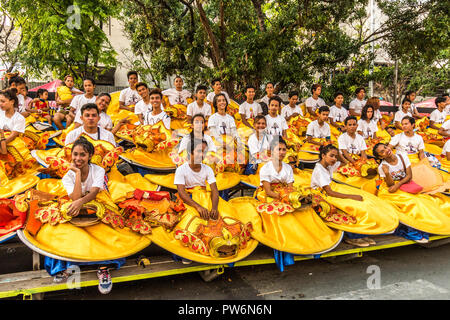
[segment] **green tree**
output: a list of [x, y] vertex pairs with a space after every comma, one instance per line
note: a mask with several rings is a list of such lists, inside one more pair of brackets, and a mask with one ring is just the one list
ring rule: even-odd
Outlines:
[[22, 36], [22, 40], [19, 50], [19, 58], [22, 66], [26, 67], [29, 75], [40, 76], [43, 72], [50, 71], [60, 78], [66, 74], [73, 74], [77, 80], [90, 75], [95, 77], [102, 67], [116, 66], [116, 54], [102, 29], [102, 22], [115, 13], [114, 8], [108, 1], [82, 1], [60, 0], [56, 1], [46, 0], [35, 1], [27, 0], [1, 0], [1, 7], [5, 9], [11, 17], [15, 19]]

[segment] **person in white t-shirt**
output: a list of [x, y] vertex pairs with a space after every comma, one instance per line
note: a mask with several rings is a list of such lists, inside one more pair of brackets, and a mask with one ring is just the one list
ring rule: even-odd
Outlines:
[[364, 139], [372, 138], [376, 138], [377, 137], [376, 133], [378, 129], [377, 123], [373, 120], [374, 116], [374, 107], [371, 105], [365, 105], [362, 110], [361, 113], [361, 118], [358, 122], [358, 125], [357, 132], [364, 137]]
[[[25, 127], [26, 123], [25, 119], [17, 110], [18, 105], [17, 90], [14, 88], [3, 91], [0, 91], [0, 149], [1, 154], [7, 154], [7, 144], [15, 139], [25, 132]], [[5, 138], [4, 131], [11, 131], [11, 133], [8, 138]]]
[[[72, 100], [69, 107], [70, 107], [69, 113], [65, 116], [66, 120], [66, 128], [68, 128], [75, 120], [80, 118], [80, 111], [82, 106], [88, 103], [95, 103], [96, 99], [94, 94], [95, 86], [95, 80], [88, 78], [83, 80], [84, 94], [76, 95]], [[58, 113], [54, 118], [60, 117], [61, 115], [61, 119], [64, 114]], [[53, 120], [56, 122], [62, 119]]]
[[211, 116], [208, 121], [208, 128], [211, 136], [215, 138], [218, 141], [222, 141], [222, 135], [230, 135], [235, 139], [239, 139], [237, 132], [236, 124], [234, 118], [230, 115], [226, 113], [228, 104], [228, 100], [224, 94], [220, 93], [214, 97], [213, 103], [213, 107], [218, 111]]
[[322, 84], [314, 84], [311, 89], [312, 95], [312, 96], [306, 99], [305, 104], [307, 111], [313, 119], [317, 118], [316, 113], [316, 109], [326, 105], [325, 101], [321, 98], [319, 97], [321, 93], [322, 88]]
[[170, 116], [165, 113], [162, 109], [162, 100], [163, 96], [160, 90], [156, 88], [151, 90], [149, 94], [150, 98], [150, 102], [152, 106], [152, 111], [148, 111], [144, 116], [144, 125], [154, 125], [160, 121], [162, 121], [166, 129], [170, 129], [171, 124], [171, 120]]
[[445, 122], [447, 114], [445, 110], [446, 104], [446, 98], [442, 97], [438, 97], [435, 99], [435, 103], [437, 107], [437, 109], [433, 111], [430, 115], [430, 123], [429, 127], [438, 130], [440, 126], [435, 125], [437, 124], [441, 124]]
[[220, 80], [219, 79], [215, 79], [211, 81], [211, 86], [213, 90], [213, 91], [208, 94], [206, 98], [208, 104], [209, 103], [212, 107], [215, 96], [221, 93], [221, 94], [225, 95], [227, 101], [229, 102], [230, 100], [228, 93], [224, 91], [222, 91], [222, 85]]
[[276, 199], [281, 199], [281, 195], [277, 192], [272, 189], [272, 184], [284, 184], [289, 187], [293, 187], [294, 180], [294, 176], [292, 167], [288, 164], [282, 161], [286, 155], [287, 147], [286, 142], [280, 137], [277, 139], [273, 139], [270, 144], [271, 160], [262, 166], [259, 173], [260, 177], [260, 186], [262, 186], [267, 196]]
[[370, 105], [372, 106], [374, 110], [374, 114], [373, 119], [375, 123], [381, 127], [381, 129], [385, 129], [387, 127], [388, 123], [384, 121], [380, 121], [382, 120], [382, 115], [380, 109], [380, 98], [378, 97], [371, 97], [366, 101], [366, 105]]
[[145, 82], [140, 82], [136, 84], [136, 90], [140, 96], [142, 98], [135, 105], [134, 109], [134, 113], [138, 116], [139, 122], [140, 124], [144, 124], [144, 115], [152, 111], [152, 105], [150, 102], [150, 98], [148, 86]]
[[350, 115], [357, 116], [361, 116], [362, 110], [363, 108], [366, 104], [366, 100], [364, 100], [365, 94], [365, 89], [362, 87], [358, 87], [355, 91], [356, 98], [350, 102], [349, 107], [349, 111]]
[[450, 120], [446, 120], [439, 129], [438, 133], [442, 136], [445, 137], [450, 137]]
[[446, 140], [448, 141], [444, 144], [443, 149], [441, 155], [442, 153], [442, 156], [446, 157], [446, 160], [449, 161], [450, 161], [450, 140]]
[[174, 80], [174, 84], [175, 88], [170, 88], [163, 91], [162, 92], [163, 96], [167, 96], [169, 101], [169, 105], [174, 105], [179, 104], [187, 106], [188, 104], [187, 98], [191, 98], [192, 94], [187, 90], [183, 89], [184, 84], [183, 80], [180, 76], [176, 76]]
[[329, 109], [326, 105], [319, 108], [317, 121], [315, 120], [308, 124], [306, 134], [306, 142], [311, 143], [317, 145], [322, 145], [322, 143], [318, 141], [312, 140], [316, 138], [330, 140], [331, 134], [330, 126], [327, 122], [329, 115]]
[[17, 90], [18, 105], [17, 108], [18, 112], [23, 115], [26, 119], [30, 114], [26, 109], [27, 105], [25, 104], [26, 90], [26, 83], [25, 79], [19, 76], [15, 76], [10, 78], [8, 82], [9, 84], [9, 89], [14, 88]]
[[418, 154], [419, 160], [425, 158], [424, 149], [425, 148], [423, 138], [419, 135], [414, 132], [415, 123], [415, 119], [408, 116], [402, 119], [402, 126], [403, 132], [392, 137], [389, 143], [389, 147], [392, 149], [394, 148], [401, 152], [408, 154]]
[[396, 128], [401, 130], [402, 128], [401, 122], [403, 118], [407, 116], [411, 117], [413, 116], [410, 112], [411, 101], [409, 99], [405, 98], [402, 102], [401, 108], [395, 114], [394, 119], [394, 123]]
[[193, 128], [190, 134], [187, 134], [183, 137], [178, 146], [178, 154], [188, 149], [187, 148], [189, 141], [193, 141], [195, 139], [203, 140], [207, 143], [207, 147], [206, 152], [212, 151], [216, 153], [217, 149], [211, 137], [207, 134], [205, 134], [206, 124], [206, 120], [204, 116], [200, 113], [193, 115], [192, 120]]
[[[177, 187], [178, 194], [185, 204], [190, 206], [196, 209], [202, 219], [208, 220], [211, 219], [216, 220], [219, 216], [218, 207], [219, 195], [213, 170], [208, 166], [202, 163], [205, 156], [207, 145], [205, 141], [196, 139], [193, 141], [189, 141], [187, 148], [188, 152], [188, 162], [187, 162], [176, 169], [174, 180], [174, 183]], [[210, 185], [211, 193], [211, 201], [212, 205], [211, 209], [205, 208], [191, 198], [186, 190], [187, 189], [195, 187], [206, 187], [206, 182]]]
[[89, 136], [95, 140], [102, 140], [110, 142], [112, 145], [116, 146], [114, 135], [109, 131], [98, 126], [98, 123], [100, 119], [99, 110], [96, 104], [90, 103], [84, 105], [81, 109], [81, 119], [84, 125], [73, 130], [68, 133], [65, 139], [65, 145], [68, 145], [76, 141], [83, 133]]
[[266, 134], [267, 121], [264, 115], [259, 115], [255, 117], [254, 122], [255, 133], [251, 134], [247, 142], [249, 153], [249, 161], [246, 168], [244, 172], [245, 175], [254, 174], [257, 172], [257, 168], [259, 163], [263, 161], [261, 158], [270, 148], [270, 137]]
[[298, 104], [297, 106], [298, 98], [299, 96], [297, 91], [291, 91], [293, 92], [289, 92], [289, 104], [281, 108], [281, 116], [285, 118], [286, 121], [288, 121], [292, 118], [299, 116], [303, 116], [303, 114], [302, 110]]
[[342, 123], [348, 116], [349, 115], [348, 110], [343, 107], [344, 97], [343, 93], [341, 92], [336, 92], [334, 96], [334, 100], [335, 104], [330, 108], [329, 119], [331, 125], [337, 128], [341, 131], [345, 131], [345, 127]]
[[[128, 117], [123, 118], [118, 121], [114, 127], [112, 121], [111, 117], [107, 114], [107, 110], [109, 105], [111, 101], [111, 97], [109, 93], [104, 92], [99, 94], [96, 98], [95, 104], [97, 105], [99, 112], [100, 119], [97, 125], [100, 127], [109, 131], [114, 135], [120, 128], [124, 124], [128, 121]], [[81, 118], [81, 110], [76, 116], [74, 128], [75, 129], [83, 125], [83, 121]]]
[[417, 107], [415, 106], [414, 101], [416, 97], [416, 92], [414, 91], [407, 91], [405, 94], [405, 98], [409, 99], [411, 101], [411, 105], [409, 111], [414, 118], [419, 119], [423, 118], [418, 111]]
[[265, 117], [267, 123], [267, 127], [266, 132], [270, 135], [272, 139], [277, 136], [281, 136], [286, 139], [287, 135], [286, 131], [288, 127], [287, 123], [284, 117], [282, 117], [279, 113], [281, 106], [281, 100], [278, 96], [274, 96], [269, 100], [268, 113]]
[[136, 87], [135, 87], [138, 82], [138, 73], [135, 71], [129, 71], [127, 74], [128, 84], [129, 82], [129, 87], [124, 89], [120, 92], [119, 99], [119, 109], [127, 110], [131, 112], [134, 112], [134, 106], [141, 98], [136, 90]]
[[204, 119], [208, 120], [212, 113], [211, 106], [210, 104], [204, 102], [206, 95], [207, 87], [202, 85], [200, 85], [196, 88], [195, 101], [191, 103], [187, 106], [187, 111], [186, 113], [188, 122], [192, 124], [193, 116], [197, 114], [201, 114], [206, 118]]
[[255, 92], [255, 87], [252, 85], [247, 85], [245, 93], [246, 97], [246, 101], [245, 101], [240, 105], [239, 110], [239, 114], [241, 115], [242, 123], [248, 127], [253, 129], [253, 127], [248, 121], [248, 119], [253, 119], [258, 115], [262, 114], [262, 109], [259, 103], [255, 101], [254, 102]]
[[359, 155], [363, 159], [367, 159], [367, 156], [365, 152], [367, 148], [366, 142], [362, 136], [356, 132], [357, 128], [357, 118], [354, 116], [349, 116], [344, 120], [345, 126], [345, 133], [343, 133], [338, 137], [338, 141], [339, 149], [346, 160], [353, 164], [357, 161], [351, 156], [352, 154]]

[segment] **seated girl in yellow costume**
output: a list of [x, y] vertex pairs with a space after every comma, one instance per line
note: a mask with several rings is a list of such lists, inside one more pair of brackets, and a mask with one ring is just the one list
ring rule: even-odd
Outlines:
[[[188, 162], [178, 167], [175, 174], [174, 183], [177, 187], [179, 197], [186, 203], [187, 209], [172, 233], [158, 229], [154, 230], [151, 237], [152, 241], [176, 255], [187, 259], [205, 263], [228, 263], [237, 261], [247, 256], [256, 248], [257, 242], [250, 239], [251, 224], [247, 217], [243, 216], [244, 220], [237, 218], [238, 214], [231, 205], [220, 199], [213, 171], [210, 167], [202, 163], [207, 145], [205, 140], [195, 140], [189, 142], [187, 147], [189, 151]], [[206, 183], [209, 183], [210, 191], [206, 191]]]
[[20, 193], [33, 186], [40, 180], [34, 174], [38, 166], [27, 147], [27, 144], [23, 135], [25, 131], [25, 119], [19, 112], [15, 111], [18, 106], [18, 100], [15, 88], [0, 92], [0, 191], [0, 198], [8, 198]]
[[399, 234], [409, 239], [424, 242], [428, 242], [428, 233], [446, 235], [450, 234], [450, 202], [449, 198], [439, 193], [433, 194], [418, 193], [424, 189], [422, 185], [428, 185], [427, 181], [433, 181], [433, 171], [430, 172], [425, 179], [415, 180], [410, 160], [407, 154], [400, 151], [394, 154], [390, 146], [380, 143], [375, 146], [373, 152], [377, 159], [382, 160], [378, 170], [381, 178], [384, 180], [378, 187], [378, 197], [394, 205], [397, 209], [397, 213], [401, 222], [409, 228], [399, 228], [401, 233]]
[[73, 119], [69, 114], [70, 109], [70, 105], [73, 99], [77, 95], [84, 93], [74, 87], [74, 78], [70, 75], [66, 75], [63, 84], [57, 88], [55, 100], [60, 109], [54, 114], [53, 120], [56, 126], [60, 130], [64, 129], [62, 122], [66, 120], [66, 128], [69, 127], [73, 120]]
[[367, 181], [367, 179], [376, 175], [378, 166], [374, 159], [368, 159], [365, 150], [367, 150], [366, 142], [362, 136], [356, 132], [357, 126], [357, 120], [355, 116], [350, 116], [345, 119], [345, 132], [340, 135], [338, 139], [339, 149], [343, 156], [348, 162], [346, 165], [339, 167], [333, 177], [339, 181], [360, 188], [361, 184]]
[[402, 130], [402, 125], [401, 123], [403, 118], [408, 117], [412, 117], [412, 115], [410, 112], [411, 102], [409, 99], [405, 98], [402, 102], [401, 108], [395, 113], [394, 120], [394, 124], [397, 129]]
[[372, 105], [366, 104], [363, 108], [361, 112], [361, 119], [358, 120], [358, 125], [357, 130], [358, 134], [362, 135], [366, 141], [366, 144], [368, 148], [368, 152], [371, 153], [371, 149], [376, 143], [380, 142], [382, 138], [378, 136], [378, 125], [374, 119], [374, 115], [375, 109]]
[[245, 170], [241, 179], [245, 183], [255, 187], [259, 185], [259, 178], [257, 175], [262, 165], [269, 160], [270, 146], [270, 139], [269, 135], [265, 132], [266, 126], [266, 119], [263, 115], [259, 115], [255, 117], [254, 124], [255, 132], [249, 138], [247, 143], [249, 152], [249, 160]]
[[311, 206], [306, 205], [311, 198], [309, 193], [301, 188], [293, 188], [294, 176], [292, 167], [283, 162], [287, 149], [286, 142], [280, 138], [274, 137], [270, 145], [271, 159], [260, 170], [259, 174], [261, 182], [255, 193], [256, 199], [248, 197], [233, 198], [229, 202], [239, 211], [251, 215], [254, 229], [251, 235], [260, 242], [274, 249], [274, 254], [278, 267], [283, 270], [285, 265], [294, 264], [293, 254], [316, 254], [332, 250], [340, 241], [342, 237], [342, 232], [333, 230], [327, 227]]
[[[321, 147], [320, 152], [320, 161], [316, 164], [312, 174], [310, 184], [313, 189], [320, 191], [326, 201], [350, 217], [350, 223], [346, 224], [331, 225], [335, 228], [346, 231], [346, 242], [355, 246], [366, 247], [376, 242], [366, 235], [373, 235], [382, 234], [394, 231], [398, 224], [398, 220], [393, 206], [385, 204], [374, 196], [364, 191], [346, 185], [333, 183], [332, 178], [333, 173], [339, 167], [341, 163], [338, 158], [345, 163], [337, 148], [331, 145]], [[351, 192], [357, 192], [360, 194], [354, 194]]]
[[[112, 216], [121, 218], [117, 207], [112, 201], [106, 189], [105, 170], [90, 162], [94, 153], [94, 147], [87, 139], [79, 138], [73, 145], [71, 155], [72, 160], [68, 171], [61, 180], [68, 197], [60, 197], [57, 202], [53, 202], [49, 205], [43, 205], [32, 210], [30, 201], [30, 213], [40, 224], [36, 230], [27, 226], [30, 233], [24, 233], [27, 240], [40, 250], [50, 254], [45, 258], [45, 267], [48, 272], [55, 277], [55, 282], [63, 282], [68, 278], [67, 268], [74, 264], [116, 264], [119, 268], [125, 261], [124, 257], [146, 248], [150, 243], [144, 232], [135, 233], [125, 228], [112, 228], [107, 225], [106, 218]], [[111, 279], [108, 269], [103, 266], [98, 269], [99, 287], [100, 292], [107, 293], [111, 290]], [[49, 257], [63, 257], [64, 261]], [[28, 221], [34, 221], [30, 216]]]

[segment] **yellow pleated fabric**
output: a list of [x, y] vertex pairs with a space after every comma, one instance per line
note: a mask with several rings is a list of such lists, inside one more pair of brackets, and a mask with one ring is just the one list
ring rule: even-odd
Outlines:
[[[237, 256], [226, 258], [214, 258], [208, 255], [203, 255], [193, 251], [189, 248], [182, 245], [179, 240], [174, 239], [174, 232], [168, 232], [161, 227], [157, 227], [149, 237], [154, 243], [163, 248], [184, 258], [201, 263], [212, 264], [217, 264], [232, 263], [243, 259], [252, 253], [258, 244], [258, 241], [251, 239], [247, 244], [247, 246], [239, 251]], [[250, 216], [237, 210], [229, 203], [219, 198], [218, 208], [219, 214], [223, 217], [231, 217], [239, 220], [245, 224], [250, 221], [253, 223]], [[175, 228], [185, 229], [190, 221], [193, 217], [196, 217], [189, 226], [188, 230], [194, 232], [197, 226], [201, 223], [205, 224], [207, 222], [200, 218], [198, 212], [193, 208], [186, 205], [187, 209], [183, 214], [182, 218]], [[203, 190], [193, 190], [192, 195], [192, 199], [210, 211], [211, 208], [210, 192]]]
[[450, 161], [445, 158], [440, 158], [441, 168], [442, 169], [448, 172], [450, 172]]
[[[121, 119], [128, 117], [130, 123], [134, 123], [139, 121], [139, 119], [137, 115], [132, 112], [127, 110], [123, 110], [119, 109], [119, 103], [120, 91], [116, 91], [118, 92], [111, 93], [111, 101], [109, 105], [107, 110], [107, 114], [111, 117], [113, 124], [114, 124]], [[129, 107], [134, 106], [133, 104]]]
[[396, 206], [398, 215], [401, 222], [413, 228], [429, 233], [443, 235], [450, 235], [450, 197], [440, 194], [433, 195], [423, 194], [412, 194], [399, 190], [393, 193], [389, 193], [388, 188], [384, 182], [380, 187], [378, 193], [378, 197]]
[[251, 175], [240, 175], [241, 179], [241, 182], [253, 187], [256, 188], [260, 185], [260, 179], [259, 174], [253, 174]]
[[115, 229], [102, 223], [83, 228], [75, 226], [70, 223], [65, 223], [54, 226], [47, 224], [43, 225], [35, 237], [31, 236], [27, 231], [24, 231], [24, 235], [29, 242], [38, 248], [46, 252], [70, 259], [92, 261], [99, 261], [116, 259], [126, 257], [142, 250], [149, 245], [151, 242], [148, 236], [139, 235], [128, 228], [121, 229], [119, 228]]
[[186, 121], [188, 120], [172, 119], [171, 121], [170, 128], [173, 130], [183, 130], [189, 127], [191, 125]]
[[248, 216], [251, 220], [253, 225], [253, 229], [252, 236], [260, 242], [274, 249], [295, 254], [311, 254], [324, 252], [332, 249], [339, 244], [343, 232], [329, 228], [315, 212], [311, 207], [303, 208], [299, 209], [292, 213], [288, 213], [282, 216], [265, 214], [259, 214], [254, 207], [261, 202], [252, 197], [240, 197], [229, 200], [229, 203], [242, 215]]
[[169, 150], [151, 152], [151, 153], [144, 151], [139, 148], [137, 148], [131, 151], [127, 151], [121, 154], [120, 157], [124, 158], [132, 163], [146, 168], [153, 169], [160, 169], [171, 170], [171, 169], [175, 170], [176, 167], [169, 156]]
[[25, 174], [10, 180], [4, 179], [0, 180], [0, 198], [9, 198], [14, 196], [14, 195], [22, 193], [28, 189], [34, 187], [38, 183], [40, 179], [36, 175], [30, 174]]
[[36, 190], [48, 193], [58, 196], [63, 196], [67, 195], [67, 193], [62, 183], [62, 180], [60, 179], [46, 178], [48, 179], [44, 179], [40, 180], [36, 186]]
[[[216, 175], [216, 184], [219, 191], [225, 190], [233, 187], [239, 184], [241, 180], [241, 176], [239, 174], [230, 172], [224, 172]], [[147, 180], [154, 184], [168, 188], [176, 190], [177, 186], [174, 184], [174, 180], [175, 174], [171, 172], [171, 174], [164, 175], [152, 174], [148, 174], [144, 176]], [[211, 190], [209, 184], [207, 184], [207, 190]]]
[[[332, 190], [346, 194], [357, 194], [363, 196], [363, 201], [358, 201], [350, 199], [343, 199], [329, 196], [323, 194], [324, 199], [338, 209], [351, 216], [357, 218], [357, 223], [346, 225], [327, 222], [327, 225], [336, 229], [359, 234], [372, 235], [382, 234], [391, 232], [396, 229], [399, 223], [399, 219], [395, 208], [392, 204], [382, 201], [374, 195], [363, 190], [342, 184], [332, 182], [330, 186]], [[294, 174], [294, 186], [299, 185], [310, 186], [311, 176], [310, 172], [296, 170]]]
[[297, 155], [298, 159], [302, 162], [315, 162], [319, 161], [319, 154], [317, 154], [306, 152], [301, 151], [297, 153]]
[[340, 183], [346, 184], [359, 189], [366, 183], [370, 180], [374, 180], [378, 178], [378, 174], [375, 178], [371, 179], [368, 179], [364, 177], [356, 177], [358, 176], [348, 177], [340, 173], [336, 172], [333, 175], [333, 179]]
[[442, 147], [440, 147], [436, 145], [432, 144], [424, 143], [425, 148], [424, 149], [425, 151], [435, 155], [440, 155], [442, 152]]

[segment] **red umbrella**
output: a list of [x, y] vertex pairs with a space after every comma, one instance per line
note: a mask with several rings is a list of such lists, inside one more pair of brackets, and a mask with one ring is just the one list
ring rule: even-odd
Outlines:
[[57, 79], [58, 80], [55, 80], [46, 84], [39, 86], [29, 90], [29, 91], [34, 92], [35, 92], [39, 89], [45, 89], [49, 92], [56, 92], [57, 87], [58, 87], [63, 83], [61, 80]]
[[393, 104], [384, 100], [380, 100], [380, 106], [393, 106]]
[[417, 107], [424, 108], [436, 108], [435, 99], [437, 98], [435, 97], [423, 101], [414, 105]]

